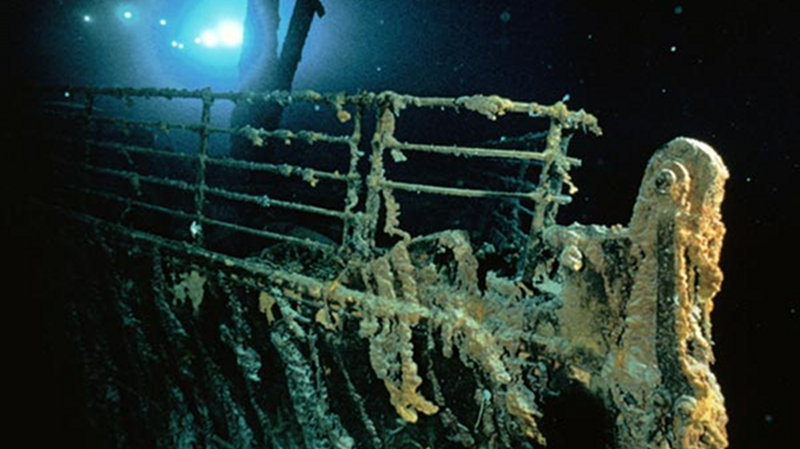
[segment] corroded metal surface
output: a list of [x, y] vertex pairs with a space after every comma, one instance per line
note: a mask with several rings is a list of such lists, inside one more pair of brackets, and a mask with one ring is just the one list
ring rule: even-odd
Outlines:
[[[571, 112], [561, 103], [545, 106], [489, 96], [426, 98], [395, 94], [324, 95], [312, 92], [256, 94], [114, 89], [71, 89], [71, 95], [86, 100], [78, 123], [87, 132], [55, 137], [69, 142], [81, 159], [59, 153], [56, 167], [72, 167], [56, 187], [79, 195], [52, 195], [58, 213], [87, 230], [89, 245], [71, 240], [63, 246], [103, 261], [102, 280], [92, 281], [82, 303], [71, 304], [76, 350], [88, 379], [100, 379], [91, 401], [95, 411], [108, 409], [109, 391], [117, 391], [107, 424], [113, 439], [165, 447], [217, 446], [224, 447], [542, 447], [567, 430], [554, 427], [548, 403], [572, 390], [601, 403], [604, 435], [596, 445], [618, 448], [723, 448], [727, 446], [723, 398], [712, 372], [710, 312], [722, 278], [717, 264], [724, 230], [719, 213], [727, 171], [719, 156], [707, 145], [684, 137], [673, 140], [651, 158], [629, 226], [558, 225], [556, 213], [576, 189], [568, 172], [581, 161], [566, 154], [569, 130], [599, 131], [594, 117], [582, 111]], [[99, 95], [123, 98], [170, 97], [201, 101], [200, 125], [180, 125], [200, 137], [197, 152], [181, 152], [100, 138], [92, 106]], [[522, 113], [547, 122], [543, 133], [466, 146], [402, 142], [396, 137], [403, 109], [433, 107], [477, 113], [493, 121], [504, 115]], [[338, 122], [351, 128], [342, 136], [307, 130], [222, 129], [210, 125], [213, 103], [226, 100], [318, 103], [331, 108]], [[208, 137], [215, 132], [240, 133], [257, 145], [304, 144], [328, 153], [338, 144], [346, 171], [319, 169], [289, 161], [256, 164], [209, 154]], [[395, 170], [418, 152], [503, 161], [514, 169], [492, 174], [495, 184], [481, 188], [439, 184], [443, 178], [394, 179]], [[213, 166], [270, 173], [279, 178], [296, 178], [312, 192], [296, 199], [234, 187], [236, 176], [214, 181]], [[430, 232], [414, 232], [414, 223], [435, 220], [461, 196], [494, 201], [482, 218], [465, 212]], [[283, 226], [281, 211], [328, 217], [342, 223], [334, 236], [301, 220]], [[133, 156], [187, 160], [189, 167], [183, 178], [148, 167]], [[248, 221], [215, 205], [216, 198], [259, 207], [271, 221]], [[158, 120], [116, 119], [115, 126], [174, 126]], [[147, 193], [148, 183], [188, 195], [157, 203], [163, 192]], [[416, 197], [399, 197], [404, 190], [445, 200], [415, 208]], [[255, 235], [268, 241], [241, 251], [240, 235]], [[137, 210], [178, 219], [164, 222], [137, 219]], [[122, 353], [110, 351], [105, 342], [112, 338], [123, 343]], [[328, 198], [337, 192], [337, 200], [321, 206], [314, 194]], [[137, 395], [125, 393], [123, 385], [140, 385]], [[92, 263], [76, 263], [74, 271], [91, 270]], [[118, 158], [100, 157], [98, 151], [112, 151]], [[137, 367], [129, 373], [118, 370], [120, 365]], [[147, 431], [130, 433], [139, 422]]]
[[571, 363], [587, 376], [578, 378], [590, 389], [603, 397], [609, 408], [617, 412], [616, 433], [619, 447], [722, 448], [727, 446], [725, 426], [727, 420], [722, 395], [710, 367], [713, 361], [710, 314], [714, 297], [720, 288], [722, 277], [718, 264], [724, 227], [721, 221], [720, 208], [728, 172], [718, 155], [707, 145], [691, 139], [677, 138], [653, 155], [646, 171], [630, 224], [627, 228], [609, 229], [583, 226], [555, 227], [547, 231], [550, 239], [561, 250], [564, 307], [559, 312], [564, 337], [574, 349], [581, 348], [591, 355], [592, 363], [577, 361]]

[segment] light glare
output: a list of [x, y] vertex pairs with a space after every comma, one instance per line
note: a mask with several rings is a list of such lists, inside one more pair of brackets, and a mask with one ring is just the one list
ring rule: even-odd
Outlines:
[[203, 44], [207, 47], [213, 47], [217, 46], [219, 42], [219, 38], [216, 33], [212, 30], [205, 30], [201, 35], [201, 40]]
[[235, 47], [241, 45], [243, 37], [243, 29], [241, 24], [233, 21], [224, 21], [219, 24], [217, 32], [223, 45], [230, 47]]
[[182, 53], [198, 64], [191, 67], [201, 79], [230, 82], [231, 87], [235, 86], [238, 78], [238, 64], [242, 45], [237, 28], [241, 27], [246, 16], [247, 0], [199, 0], [194, 2], [186, 2], [193, 5], [179, 21], [175, 18], [168, 18], [165, 12], [157, 17], [167, 17], [169, 29], [175, 32], [170, 37], [186, 44]]

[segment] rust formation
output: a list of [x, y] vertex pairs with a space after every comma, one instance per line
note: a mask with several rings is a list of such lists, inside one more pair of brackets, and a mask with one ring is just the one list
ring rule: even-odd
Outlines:
[[[84, 240], [67, 239], [70, 254], [88, 254], [72, 269], [87, 275], [101, 259], [104, 272], [90, 281], [87, 303], [70, 305], [77, 356], [83, 359], [93, 411], [106, 410], [110, 438], [166, 447], [459, 447], [472, 448], [545, 447], [561, 430], [548, 423], [548, 402], [567, 391], [600, 403], [605, 448], [727, 448], [725, 403], [714, 375], [710, 313], [723, 278], [718, 265], [724, 229], [719, 212], [728, 170], [710, 146], [690, 138], [676, 138], [654, 153], [645, 172], [628, 226], [559, 225], [556, 212], [578, 190], [569, 172], [582, 161], [567, 154], [572, 132], [601, 133], [596, 118], [584, 111], [481, 95], [453, 98], [419, 97], [394, 93], [322, 94], [314, 92], [230, 93], [152, 89], [63, 88], [37, 92], [53, 131], [34, 137], [47, 148], [57, 181], [38, 205], [69, 222], [64, 235], [79, 229]], [[407, 113], [415, 124], [426, 114], [447, 114], [502, 123], [511, 116], [531, 121], [523, 135], [488, 139], [478, 144], [408, 141], [403, 126]], [[255, 124], [235, 129], [214, 124], [212, 106], [229, 101], [275, 102], [287, 108], [328, 109], [326, 129], [261, 129]], [[214, 153], [214, 136], [234, 134], [273, 152], [273, 163], [249, 162]], [[137, 101], [169, 105], [171, 101], [196, 101], [199, 123], [135, 115]], [[259, 174], [254, 185], [236, 185], [242, 172]], [[96, 325], [112, 317], [120, 327], [107, 333]], [[161, 145], [154, 136], [193, 135]], [[125, 425], [149, 423], [137, 437]], [[67, 91], [68, 108], [51, 100]], [[134, 395], [122, 386], [139, 385]]]

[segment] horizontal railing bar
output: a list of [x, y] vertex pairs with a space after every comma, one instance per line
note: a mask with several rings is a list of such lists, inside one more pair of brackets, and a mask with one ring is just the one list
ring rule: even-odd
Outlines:
[[[274, 173], [286, 177], [297, 176], [306, 180], [317, 178], [347, 182], [351, 177], [334, 172], [329, 172], [306, 167], [288, 164], [274, 164], [253, 162], [241, 160], [225, 158], [207, 157], [206, 163], [235, 168]], [[87, 140], [88, 145], [109, 148], [122, 152], [129, 152], [191, 160], [197, 160], [198, 155], [156, 149], [148, 147], [135, 146], [96, 140]], [[65, 138], [58, 138], [64, 141], [73, 142], [73, 139]], [[356, 175], [354, 179], [361, 179]]]
[[91, 146], [112, 149], [121, 152], [129, 152], [138, 154], [153, 155], [178, 159], [191, 160], [196, 160], [198, 155], [173, 151], [161, 150], [155, 148], [124, 144], [113, 142], [90, 139], [85, 142]]
[[564, 195], [548, 195], [544, 198], [539, 192], [511, 192], [460, 188], [436, 186], [421, 184], [392, 181], [382, 181], [378, 184], [382, 187], [419, 193], [424, 193], [473, 198], [512, 198], [527, 199], [535, 201], [547, 200], [561, 204], [567, 204], [571, 202], [571, 197]]
[[120, 177], [129, 180], [139, 182], [148, 182], [154, 184], [175, 188], [181, 190], [193, 192], [196, 188], [194, 184], [184, 181], [142, 174], [126, 170], [115, 169], [70, 161], [60, 157], [52, 157], [53, 160], [64, 165], [97, 173]]
[[[259, 196], [229, 191], [224, 189], [206, 186], [202, 189], [208, 193], [227, 199], [255, 204], [264, 207], [275, 207], [337, 218], [344, 220], [351, 215], [344, 212], [298, 203], [274, 199], [264, 196]], [[90, 171], [124, 178], [140, 182], [144, 182], [171, 187], [181, 190], [194, 192], [198, 187], [194, 184], [183, 181], [140, 174], [136, 172], [100, 167], [88, 164], [78, 164], [59, 158], [54, 158], [62, 163], [75, 166], [81, 166]]]
[[139, 154], [160, 156], [164, 157], [187, 160], [196, 160], [198, 155], [173, 151], [162, 150], [150, 147], [146, 147], [135, 145], [122, 144], [117, 142], [98, 140], [94, 139], [80, 140], [64, 136], [49, 136], [49, 139], [65, 143], [76, 143], [85, 142], [87, 145], [99, 148], [108, 148], [123, 153], [127, 152]]
[[159, 129], [164, 131], [173, 130], [178, 130], [194, 132], [200, 132], [203, 128], [202, 124], [194, 123], [174, 123], [157, 120], [137, 120], [125, 119], [114, 117], [105, 117], [94, 114], [91, 117], [92, 122], [109, 123], [124, 126], [134, 126]]
[[[428, 152], [461, 156], [510, 159], [527, 160], [542, 163], [546, 162], [549, 156], [545, 153], [541, 152], [535, 152], [486, 148], [439, 145], [411, 143], [392, 142], [387, 144], [387, 148], [405, 151], [413, 151]], [[576, 158], [568, 157], [564, 157], [564, 161], [573, 166], [580, 166], [581, 160]]]
[[[273, 173], [286, 177], [297, 176], [306, 180], [314, 178], [342, 181], [348, 181], [350, 177], [337, 173], [324, 171], [306, 167], [288, 164], [277, 164], [261, 163], [225, 158], [208, 157], [205, 161], [209, 164]], [[122, 152], [128, 152], [191, 160], [197, 160], [198, 155], [156, 149], [148, 147], [134, 146], [105, 141], [87, 140], [88, 145], [109, 148]], [[72, 138], [63, 140], [72, 142]]]
[[280, 140], [300, 140], [312, 144], [318, 141], [330, 143], [346, 145], [350, 143], [351, 136], [336, 136], [316, 131], [293, 131], [286, 129], [266, 130], [259, 128], [255, 128], [248, 125], [238, 129], [222, 128], [208, 128], [220, 132], [235, 133], [251, 140], [257, 146], [263, 145], [263, 138], [270, 138]]
[[473, 95], [458, 97], [420, 97], [409, 95], [403, 95], [388, 91], [378, 93], [366, 92], [348, 95], [342, 93], [334, 94], [323, 94], [309, 90], [297, 91], [247, 92], [214, 92], [209, 89], [194, 90], [182, 89], [140, 88], [112, 88], [68, 87], [62, 86], [41, 88], [37, 90], [62, 94], [66, 92], [70, 93], [121, 98], [141, 97], [147, 99], [155, 97], [170, 99], [190, 98], [201, 99], [221, 99], [233, 101], [255, 101], [259, 100], [277, 103], [283, 106], [298, 102], [326, 103], [339, 107], [348, 104], [370, 106], [389, 105], [398, 111], [407, 107], [433, 107], [475, 111], [492, 119], [510, 112], [526, 114], [532, 117], [546, 117], [559, 122], [567, 128], [575, 129], [579, 128], [598, 135], [602, 133], [594, 116], [582, 110], [572, 111], [561, 101], [548, 105], [531, 102], [519, 102], [496, 96]]
[[257, 236], [292, 243], [303, 245], [319, 249], [331, 250], [336, 249], [336, 246], [306, 239], [303, 239], [278, 233], [256, 229], [228, 222], [202, 217], [201, 222], [210, 224]]
[[245, 91], [234, 91], [216, 92], [209, 89], [144, 88], [115, 88], [111, 87], [63, 86], [36, 87], [35, 90], [64, 94], [62, 93], [104, 96], [122, 99], [136, 97], [147, 99], [161, 98], [168, 99], [203, 99], [239, 101], [240, 100], [259, 100], [279, 102], [286, 104], [297, 102], [317, 102], [322, 103], [336, 101], [341, 97], [345, 102], [352, 103], [352, 100], [348, 101], [349, 97], [358, 98], [362, 95], [322, 94], [310, 90], [294, 91], [275, 91], [267, 92]]
[[212, 158], [210, 157], [206, 159], [207, 163], [216, 165], [264, 172], [268, 172], [284, 176], [284, 177], [297, 176], [307, 180], [316, 178], [340, 181], [347, 181], [351, 179], [361, 179], [357, 175], [352, 177], [334, 172], [329, 172], [301, 166], [286, 164], [275, 164], [252, 162], [243, 160], [223, 158]]
[[196, 215], [191, 213], [154, 204], [102, 191], [70, 185], [66, 185], [64, 188], [85, 194], [123, 203], [127, 205], [128, 204], [145, 209], [151, 210], [185, 219], [191, 220], [195, 219]]
[[[220, 220], [204, 217], [199, 221], [216, 226], [223, 227], [261, 237], [309, 246], [320, 249], [335, 249], [336, 247], [328, 244], [295, 237], [269, 231], [260, 230]], [[177, 209], [171, 209], [166, 207], [105, 192], [73, 186], [65, 186], [66, 188], [86, 194], [99, 197], [142, 208], [189, 220], [195, 220], [197, 216]]]
[[343, 212], [305, 204], [285, 201], [272, 199], [267, 196], [259, 196], [230, 191], [212, 187], [206, 187], [204, 190], [208, 193], [227, 199], [255, 204], [266, 208], [275, 206], [281, 208], [337, 218], [344, 220], [349, 218], [349, 214]]
[[[205, 127], [198, 123], [174, 123], [158, 120], [137, 120], [91, 115], [91, 120], [96, 123], [109, 123], [123, 127], [134, 126], [157, 129], [165, 131], [174, 130], [180, 130], [198, 133], [204, 131], [211, 133], [240, 135], [253, 140], [262, 140], [268, 138], [279, 140], [302, 141], [312, 144], [316, 142], [321, 142], [346, 145], [350, 143], [350, 136], [337, 136], [315, 131], [294, 131], [286, 129], [265, 130], [248, 126], [237, 128], [210, 126]], [[50, 115], [84, 120], [87, 116], [83, 113], [53, 113]]]
[[137, 172], [115, 169], [87, 164], [82, 164], [86, 169], [97, 173], [115, 176], [138, 182], [146, 182], [192, 192], [196, 190], [196, 185], [186, 181], [177, 180], [170, 178], [165, 178], [149, 175], [140, 174]]
[[[166, 250], [188, 258], [201, 259], [204, 266], [219, 268], [219, 272], [234, 282], [264, 289], [271, 285], [287, 285], [311, 299], [317, 299], [321, 304], [323, 300], [338, 301], [344, 304], [363, 303], [368, 296], [366, 293], [343, 286], [337, 285], [336, 288], [331, 288], [333, 281], [324, 281], [295, 272], [284, 271], [258, 260], [248, 259], [206, 249], [189, 243], [160, 236], [149, 232], [133, 229], [92, 216], [40, 201], [36, 201], [35, 206], [45, 208], [97, 230], [114, 233], [127, 238], [134, 243], [148, 245], [154, 248]], [[410, 313], [423, 312], [431, 313], [429, 309], [404, 303], [402, 307]], [[289, 296], [288, 300], [300, 303], [315, 304], [306, 299]], [[240, 270], [238, 276], [234, 270]]]
[[514, 144], [523, 144], [521, 145], [529, 144], [533, 142], [545, 142], [548, 135], [548, 131], [542, 131], [538, 132], [531, 132], [521, 135], [507, 136], [503, 136], [497, 139], [480, 142], [480, 145], [493, 147], [496, 146]]

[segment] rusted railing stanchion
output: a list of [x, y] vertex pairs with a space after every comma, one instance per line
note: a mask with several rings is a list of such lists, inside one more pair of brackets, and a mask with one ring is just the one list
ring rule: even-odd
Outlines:
[[387, 140], [393, 137], [395, 122], [394, 113], [388, 105], [381, 105], [376, 112], [376, 128], [371, 141], [372, 151], [370, 158], [370, 171], [368, 175], [366, 184], [367, 194], [365, 208], [365, 230], [364, 234], [369, 248], [374, 250], [376, 243], [377, 230], [380, 212], [380, 199], [382, 184], [385, 180], [385, 171], [383, 158]]
[[198, 245], [203, 245], [203, 238], [202, 225], [205, 219], [203, 209], [204, 209], [206, 185], [206, 161], [208, 153], [208, 142], [211, 108], [214, 102], [210, 89], [203, 90], [202, 100], [201, 127], [199, 131], [200, 140], [197, 161], [196, 188], [195, 197], [195, 221], [191, 223], [190, 231], [193, 238]]
[[359, 162], [363, 154], [359, 147], [361, 142], [362, 135], [363, 105], [356, 105], [355, 112], [353, 119], [353, 129], [348, 144], [350, 158], [349, 162], [344, 210], [346, 216], [343, 222], [341, 248], [346, 251], [351, 251], [360, 252], [365, 250], [362, 243], [363, 239], [363, 230], [360, 220], [361, 215], [355, 213], [355, 208], [358, 206], [360, 189], [363, 181], [358, 171]]

